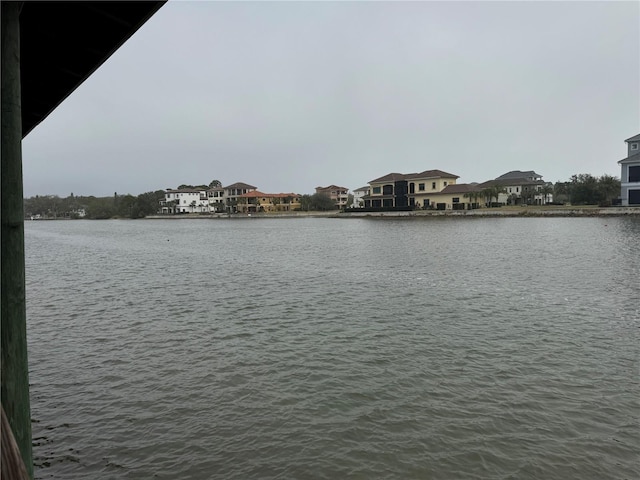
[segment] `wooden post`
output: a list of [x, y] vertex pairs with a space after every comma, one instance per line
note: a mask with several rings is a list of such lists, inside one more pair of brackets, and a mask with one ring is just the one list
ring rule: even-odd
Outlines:
[[21, 457], [20, 452], [16, 443], [6, 416], [4, 409], [1, 409], [1, 431], [0, 450], [1, 454], [0, 467], [0, 478], [4, 478], [8, 480], [28, 480], [29, 477]]
[[29, 476], [33, 478], [32, 446], [27, 351], [26, 323], [24, 232], [22, 162], [21, 145], [22, 141], [20, 67], [20, 28], [19, 19], [22, 2], [11, 2], [1, 1], [1, 163], [0, 220], [1, 246], [0, 250], [1, 272], [0, 278], [1, 296], [0, 302], [1, 338], [1, 401]]

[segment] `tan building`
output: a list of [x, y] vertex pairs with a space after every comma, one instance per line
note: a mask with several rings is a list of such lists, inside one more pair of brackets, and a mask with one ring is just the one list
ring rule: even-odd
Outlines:
[[347, 206], [349, 191], [347, 188], [334, 185], [331, 185], [326, 187], [316, 187], [316, 193], [323, 194], [329, 196], [331, 200], [335, 202], [337, 208], [343, 208]]
[[431, 195], [438, 193], [450, 185], [454, 185], [459, 176], [438, 170], [427, 170], [422, 172], [409, 174], [391, 173], [368, 182], [370, 186], [370, 193], [363, 197], [365, 208], [400, 208], [407, 209], [424, 207], [427, 199], [427, 207]]
[[416, 195], [415, 200], [415, 204], [416, 208], [426, 208], [442, 210], [467, 210], [479, 208], [483, 201], [481, 190], [477, 184], [449, 184], [440, 191]]
[[241, 182], [238, 182], [222, 188], [225, 190], [223, 196], [227, 211], [232, 212], [237, 212], [237, 205], [240, 197], [250, 192], [257, 190], [257, 187]]
[[300, 195], [295, 193], [265, 193], [255, 190], [239, 196], [236, 206], [238, 213], [245, 213], [276, 212], [292, 211], [300, 209]]

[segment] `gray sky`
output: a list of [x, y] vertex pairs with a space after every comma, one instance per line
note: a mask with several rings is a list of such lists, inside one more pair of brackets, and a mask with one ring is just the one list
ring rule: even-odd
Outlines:
[[568, 180], [575, 173], [620, 175], [617, 161], [626, 156], [624, 139], [640, 133], [640, 2], [257, 2], [169, 1], [120, 49], [23, 141], [24, 195], [108, 195], [141, 192], [220, 180], [225, 185], [243, 180], [264, 192], [314, 193], [314, 187], [337, 184], [354, 190], [389, 172], [408, 173], [437, 168], [460, 176], [458, 183], [483, 182], [511, 170], [534, 170], [548, 181]]

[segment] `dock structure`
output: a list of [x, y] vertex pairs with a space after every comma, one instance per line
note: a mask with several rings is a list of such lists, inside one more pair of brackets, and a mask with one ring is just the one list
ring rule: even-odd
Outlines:
[[[28, 478], [33, 478], [33, 468], [26, 323], [23, 190], [21, 141], [119, 48], [166, 3], [161, 1], [99, 2], [86, 1], [72, 2], [1, 2], [1, 161], [0, 221], [1, 235], [0, 262], [1, 382], [3, 477], [19, 478], [5, 472], [4, 453], [11, 451], [20, 456]], [[10, 438], [15, 438], [16, 449], [9, 450]]]

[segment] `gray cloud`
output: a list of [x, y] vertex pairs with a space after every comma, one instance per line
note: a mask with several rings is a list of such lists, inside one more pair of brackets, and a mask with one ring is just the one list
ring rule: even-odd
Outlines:
[[617, 160], [625, 156], [624, 139], [640, 132], [640, 5], [636, 2], [169, 2], [23, 142], [25, 194], [102, 195], [139, 192], [219, 179], [226, 184], [244, 180], [264, 191], [312, 193], [315, 186], [335, 183], [354, 189], [385, 173], [441, 169], [461, 176], [460, 182], [485, 181], [512, 169], [535, 170], [548, 181], [567, 180], [573, 173], [619, 174]]

